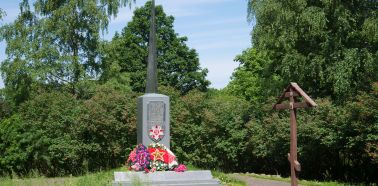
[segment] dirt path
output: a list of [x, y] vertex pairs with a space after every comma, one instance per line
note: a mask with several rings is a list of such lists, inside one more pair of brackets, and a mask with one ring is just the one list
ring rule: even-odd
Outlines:
[[246, 176], [238, 174], [230, 174], [230, 176], [236, 179], [243, 181], [249, 186], [288, 186], [292, 185], [290, 183], [277, 181], [265, 179], [261, 179], [248, 176]]

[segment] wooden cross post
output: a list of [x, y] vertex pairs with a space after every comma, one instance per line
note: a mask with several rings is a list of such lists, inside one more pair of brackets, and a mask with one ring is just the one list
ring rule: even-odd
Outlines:
[[[288, 159], [290, 163], [291, 177], [291, 186], [298, 186], [298, 178], [297, 174], [301, 169], [300, 164], [297, 159], [297, 129], [296, 112], [297, 108], [301, 108], [314, 107], [318, 105], [295, 83], [291, 83], [283, 92], [279, 98], [277, 102], [272, 108], [279, 110], [286, 109], [290, 109], [290, 152], [288, 155]], [[303, 101], [298, 103], [298, 97], [303, 97]], [[289, 98], [289, 103], [281, 103], [287, 98]]]

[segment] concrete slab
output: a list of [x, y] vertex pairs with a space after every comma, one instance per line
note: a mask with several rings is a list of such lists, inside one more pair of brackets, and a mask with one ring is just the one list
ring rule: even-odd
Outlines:
[[173, 186], [200, 185], [219, 186], [221, 185], [219, 180], [213, 178], [209, 170], [202, 170], [198, 171], [188, 171], [184, 172], [164, 171], [151, 173], [137, 172], [114, 172], [115, 179], [112, 186], [146, 185], [157, 186], [157, 185], [161, 186], [165, 185], [169, 186]]

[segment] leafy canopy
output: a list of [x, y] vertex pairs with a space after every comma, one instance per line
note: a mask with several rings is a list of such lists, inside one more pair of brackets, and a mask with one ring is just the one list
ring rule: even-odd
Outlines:
[[[198, 55], [194, 49], [191, 49], [186, 45], [187, 37], [181, 37], [174, 31], [173, 27], [174, 17], [165, 15], [162, 6], [156, 6], [157, 49], [158, 53], [157, 59], [158, 63], [158, 76], [160, 85], [166, 85], [174, 87], [184, 93], [196, 88], [204, 91], [210, 83], [206, 78], [207, 73], [207, 69], [201, 69], [199, 62]], [[148, 52], [148, 42], [150, 22], [150, 15], [151, 3], [147, 2], [144, 6], [136, 9], [133, 18], [123, 30], [121, 34], [116, 34], [111, 42], [105, 43], [102, 67], [103, 70], [102, 79], [106, 81], [120, 74], [129, 74], [133, 91], [143, 92], [145, 88], [146, 71]]]
[[119, 9], [132, 1], [128, 0], [90, 0], [86, 1], [78, 0], [37, 0], [34, 4], [34, 9], [31, 8], [28, 0], [23, 0], [20, 4], [20, 14], [13, 23], [4, 25], [0, 29], [0, 34], [7, 44], [6, 52], [7, 58], [2, 62], [1, 69], [7, 93], [17, 104], [27, 99], [33, 86], [37, 84], [49, 88], [69, 91], [73, 94], [77, 94], [79, 81], [86, 79], [91, 79], [96, 78], [99, 72], [99, 48], [100, 32], [106, 30], [111, 16], [116, 16]]
[[[371, 89], [371, 83], [378, 80], [378, 51], [378, 24], [377, 1], [358, 0], [354, 1], [343, 1], [339, 0], [327, 1], [297, 0], [293, 1], [283, 0], [249, 0], [248, 8], [250, 15], [250, 20], [255, 20], [256, 24], [252, 32], [252, 47], [260, 53], [266, 54], [265, 63], [262, 67], [272, 75], [260, 77], [266, 79], [278, 75], [282, 85], [269, 88], [278, 90], [283, 87], [289, 82], [293, 81], [297, 82], [312, 95], [316, 97], [331, 96], [335, 99], [341, 101], [356, 94], [358, 90], [367, 91]], [[253, 55], [253, 51], [247, 51], [242, 55]]]

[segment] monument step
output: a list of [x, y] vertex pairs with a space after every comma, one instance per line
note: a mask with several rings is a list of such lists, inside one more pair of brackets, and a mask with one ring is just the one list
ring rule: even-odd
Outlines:
[[195, 181], [191, 180], [187, 181], [186, 180], [178, 181], [167, 181], [147, 182], [142, 182], [134, 181], [136, 182], [124, 181], [115, 181], [113, 182], [113, 186], [132, 186], [136, 185], [147, 186], [221, 186], [220, 181], [215, 179], [211, 180], [203, 180]]
[[126, 186], [137, 185], [166, 186], [192, 186], [190, 185], [199, 186], [219, 186], [221, 185], [219, 180], [213, 178], [209, 170], [201, 170], [197, 171], [190, 171], [182, 172], [166, 171], [150, 173], [136, 172], [114, 172], [115, 178], [112, 186]]

